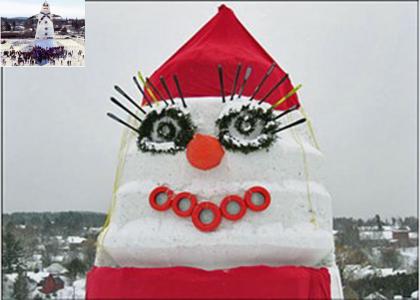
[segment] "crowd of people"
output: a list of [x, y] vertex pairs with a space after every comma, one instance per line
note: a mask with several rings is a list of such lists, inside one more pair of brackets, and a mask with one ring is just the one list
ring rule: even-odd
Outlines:
[[3, 62], [5, 66], [6, 57], [12, 61], [12, 65], [18, 66], [27, 65], [44, 64], [48, 63], [51, 65], [64, 65], [64, 63], [68, 66], [72, 65], [73, 56], [77, 55], [80, 58], [84, 59], [84, 55], [82, 50], [77, 51], [75, 54], [73, 50], [67, 51], [63, 46], [47, 48], [43, 48], [38, 46], [34, 46], [30, 51], [16, 51], [13, 49], [7, 50], [3, 52]]

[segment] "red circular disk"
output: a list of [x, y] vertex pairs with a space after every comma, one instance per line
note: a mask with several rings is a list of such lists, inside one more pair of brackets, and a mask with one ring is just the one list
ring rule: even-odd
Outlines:
[[187, 145], [186, 155], [188, 160], [193, 167], [203, 170], [208, 170], [218, 166], [223, 158], [225, 152], [219, 140], [215, 137], [207, 135], [196, 133], [193, 138]]
[[[251, 210], [256, 211], [261, 211], [265, 210], [270, 204], [271, 200], [270, 192], [269, 194], [268, 190], [260, 186], [256, 186], [251, 188], [246, 191], [244, 198], [247, 205]], [[257, 193], [263, 196], [264, 200], [263, 204], [257, 205], [252, 202], [252, 195], [254, 194]]]
[[[224, 198], [221, 203], [220, 208], [223, 216], [227, 219], [234, 221], [238, 220], [242, 218], [246, 212], [247, 207], [244, 201], [240, 196], [236, 195], [229, 195]], [[228, 205], [233, 202], [234, 202], [238, 204], [240, 208], [239, 212], [236, 214], [231, 214], [228, 210]]]
[[[218, 206], [213, 203], [209, 202], [200, 202], [194, 209], [192, 215], [192, 221], [195, 227], [200, 230], [206, 232], [214, 231], [219, 225], [221, 222], [221, 212]], [[205, 210], [209, 210], [213, 213], [214, 217], [214, 219], [209, 223], [204, 223], [200, 218], [200, 214]]]
[[[197, 200], [196, 196], [190, 193], [186, 192], [182, 192], [182, 193], [177, 194], [172, 201], [172, 208], [175, 213], [179, 216], [182, 217], [186, 217], [191, 216], [192, 213], [197, 204]], [[189, 208], [187, 210], [183, 210], [179, 207], [180, 201], [185, 199], [189, 200], [190, 204]]]
[[[151, 206], [155, 209], [159, 211], [164, 211], [170, 208], [174, 194], [174, 192], [170, 189], [164, 186], [159, 186], [152, 191], [149, 196], [149, 202]], [[161, 204], [159, 204], [157, 200], [159, 195], [163, 193], [167, 195], [167, 197], [166, 201]]]

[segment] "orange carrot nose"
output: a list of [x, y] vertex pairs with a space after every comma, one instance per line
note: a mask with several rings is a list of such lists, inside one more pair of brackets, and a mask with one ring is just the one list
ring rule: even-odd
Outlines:
[[193, 167], [203, 170], [208, 170], [213, 168], [219, 165], [224, 155], [224, 151], [218, 139], [212, 136], [200, 134], [195, 134], [193, 138], [187, 146], [186, 154], [188, 160]]

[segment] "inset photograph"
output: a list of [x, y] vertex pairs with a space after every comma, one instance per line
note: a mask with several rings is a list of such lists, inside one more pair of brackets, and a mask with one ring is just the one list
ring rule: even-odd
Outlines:
[[1, 19], [1, 66], [56, 66], [60, 67], [85, 66], [85, 0], [53, 0], [49, 1], [45, 0], [28, 0], [24, 1], [9, 0], [5, 0], [2, 5], [4, 9]]

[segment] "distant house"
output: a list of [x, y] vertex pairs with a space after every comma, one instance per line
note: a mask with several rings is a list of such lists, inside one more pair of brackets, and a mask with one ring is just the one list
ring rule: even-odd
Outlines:
[[83, 245], [83, 244], [85, 241], [87, 239], [79, 236], [70, 236], [67, 238], [67, 242], [69, 246], [70, 250], [74, 250], [78, 248]]
[[68, 272], [68, 270], [60, 264], [58, 263], [54, 263], [45, 269], [46, 273], [47, 272], [54, 275], [60, 275], [64, 274]]
[[83, 242], [87, 239], [82, 237], [76, 236], [70, 236], [67, 238], [67, 242], [70, 244], [75, 244], [79, 245], [83, 243]]
[[392, 232], [392, 240], [393, 244], [399, 247], [408, 247], [410, 246], [409, 229], [405, 228], [400, 228], [402, 229], [393, 229]]
[[59, 290], [64, 288], [64, 282], [61, 278], [57, 276], [53, 276], [51, 273], [50, 275], [41, 281], [41, 287], [40, 291], [45, 294], [48, 294], [53, 293]]
[[417, 232], [410, 232], [410, 229], [407, 227], [401, 227], [383, 226], [383, 229], [381, 230], [372, 226], [361, 226], [360, 229], [359, 236], [360, 240], [365, 241], [376, 242], [376, 244], [382, 243], [384, 246], [384, 243], [389, 243], [397, 247], [402, 248], [415, 246], [418, 244], [417, 239]]
[[7, 23], [6, 19], [2, 18], [1, 19], [1, 31], [6, 31], [7, 29], [7, 28], [6, 21]]

